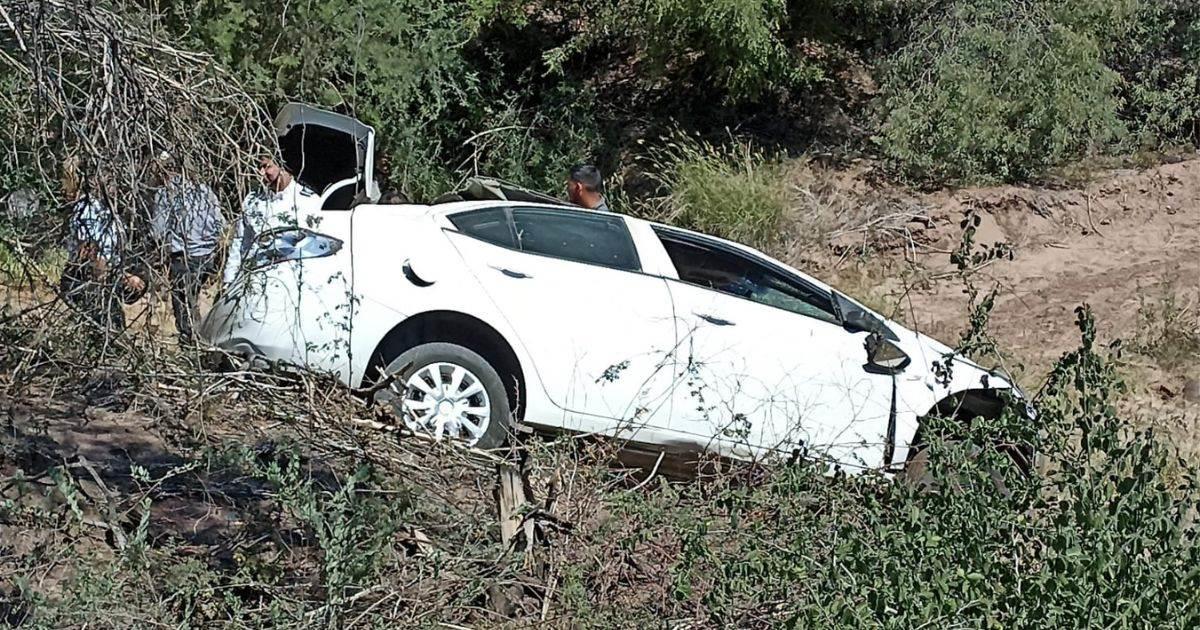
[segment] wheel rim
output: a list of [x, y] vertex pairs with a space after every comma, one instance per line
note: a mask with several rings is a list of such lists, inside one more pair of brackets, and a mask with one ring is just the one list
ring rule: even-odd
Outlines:
[[427, 365], [414, 372], [405, 382], [402, 394], [401, 417], [410, 429], [431, 434], [436, 439], [448, 438], [460, 440], [469, 445], [477, 443], [489, 427], [491, 411], [490, 398], [481, 380], [467, 368], [451, 363], [440, 362]]

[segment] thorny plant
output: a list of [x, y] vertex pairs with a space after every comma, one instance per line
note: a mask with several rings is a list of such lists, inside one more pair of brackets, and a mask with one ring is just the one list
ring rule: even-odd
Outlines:
[[974, 279], [976, 273], [985, 266], [999, 260], [1012, 260], [1015, 252], [1009, 243], [994, 243], [980, 250], [976, 249], [975, 235], [982, 220], [976, 210], [970, 210], [959, 224], [963, 232], [958, 245], [950, 254], [950, 260], [968, 298], [968, 326], [961, 336], [954, 353], [933, 364], [935, 375], [944, 384], [948, 384], [953, 377], [953, 358], [955, 354], [976, 358], [987, 354], [999, 358], [999, 349], [994, 339], [986, 332], [997, 294], [995, 287], [982, 294]]
[[[211, 184], [225, 200], [240, 200], [252, 184], [253, 156], [271, 152], [275, 142], [265, 112], [206, 55], [173, 47], [154, 22], [142, 22], [116, 5], [58, 0], [0, 2], [0, 73], [4, 78], [0, 98], [2, 156], [0, 166], [7, 193], [25, 191], [37, 201], [34, 215], [7, 217], [16, 229], [0, 234], [0, 256], [5, 256], [5, 304], [0, 321], [19, 324], [23, 334], [5, 345], [5, 351], [25, 354], [16, 371], [23, 373], [51, 368], [39, 349], [51, 344], [79, 349], [78, 364], [118, 367], [128, 374], [169, 357], [155, 341], [150, 321], [166, 286], [167, 253], [150, 240], [148, 201], [165, 176], [156, 159], [163, 151], [171, 155], [171, 170], [193, 181]], [[136, 267], [147, 273], [151, 292], [135, 308], [126, 334], [119, 335], [56, 295], [58, 264], [46, 265], [47, 255], [62, 244], [71, 203], [59, 186], [67, 170], [76, 171], [80, 191], [108, 203], [124, 225], [126, 269]]]

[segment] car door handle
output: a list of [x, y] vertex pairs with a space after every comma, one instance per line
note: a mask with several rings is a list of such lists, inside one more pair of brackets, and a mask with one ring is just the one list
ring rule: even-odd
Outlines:
[[493, 266], [492, 268], [497, 270], [509, 277], [517, 279], [529, 279], [533, 277], [521, 272], [512, 270], [505, 268]]
[[736, 324], [734, 322], [710, 315], [699, 313], [694, 314], [701, 319], [716, 326], [732, 326]]

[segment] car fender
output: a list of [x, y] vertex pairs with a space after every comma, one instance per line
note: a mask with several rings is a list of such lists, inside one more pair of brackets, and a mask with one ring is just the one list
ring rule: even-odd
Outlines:
[[904, 331], [901, 344], [913, 359], [913, 364], [896, 378], [896, 417], [894, 438], [895, 450], [892, 463], [901, 463], [906, 460], [922, 419], [929, 415], [945, 400], [973, 392], [1008, 391], [1022, 400], [1027, 397], [1011, 378], [996, 370], [989, 370], [962, 356], [947, 346], [919, 333]]

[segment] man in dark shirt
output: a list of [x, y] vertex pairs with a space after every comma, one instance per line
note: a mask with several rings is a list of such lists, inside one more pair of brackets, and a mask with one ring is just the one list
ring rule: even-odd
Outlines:
[[579, 164], [569, 168], [567, 187], [568, 197], [571, 203], [589, 209], [606, 212], [611, 212], [603, 194], [603, 182], [601, 173], [598, 168], [590, 164]]

